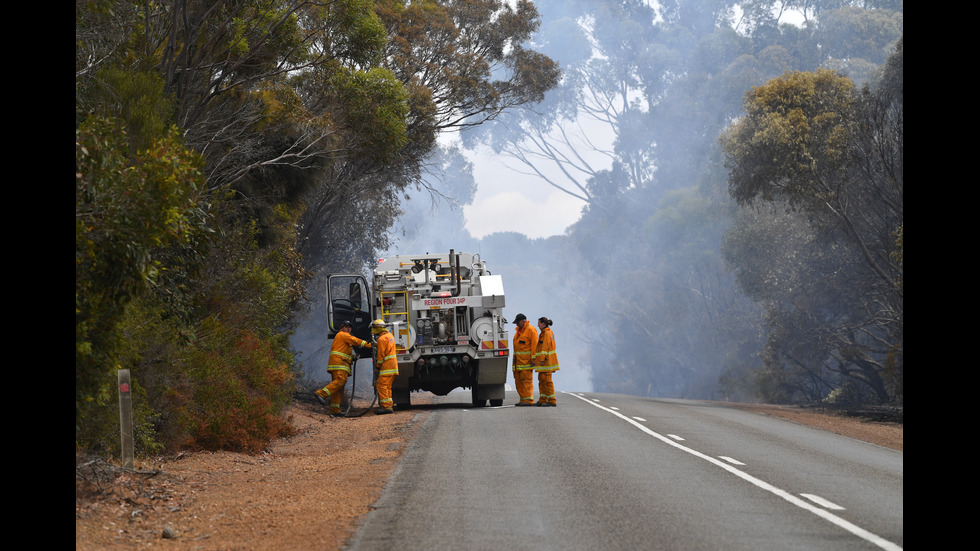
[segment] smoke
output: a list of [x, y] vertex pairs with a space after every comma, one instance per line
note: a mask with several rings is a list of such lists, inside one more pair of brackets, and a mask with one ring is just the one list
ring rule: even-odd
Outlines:
[[[542, 23], [535, 45], [562, 65], [564, 82], [540, 104], [510, 112], [461, 135], [457, 146], [441, 148], [422, 187], [407, 192], [397, 224], [392, 229], [390, 254], [460, 251], [479, 253], [493, 273], [502, 275], [506, 296], [505, 317], [552, 318], [561, 369], [554, 378], [559, 391], [609, 391], [664, 397], [747, 399], [753, 394], [752, 379], [766, 337], [759, 306], [743, 294], [720, 252], [721, 242], [734, 223], [736, 210], [728, 195], [718, 138], [741, 115], [744, 93], [787, 71], [811, 71], [823, 65], [854, 72], [857, 80], [873, 77], [901, 32], [901, 1], [896, 11], [854, 9], [799, 14], [779, 11], [784, 2], [754, 3], [750, 12], [733, 3], [690, 0], [661, 3], [602, 0], [536, 0]], [[303, 351], [303, 363], [316, 364], [324, 326], [322, 304], [314, 300], [314, 311], [292, 341]], [[829, 36], [839, 41], [870, 24], [883, 31], [874, 40], [853, 41], [847, 60], [830, 58]], [[824, 36], [816, 20], [828, 22]]]

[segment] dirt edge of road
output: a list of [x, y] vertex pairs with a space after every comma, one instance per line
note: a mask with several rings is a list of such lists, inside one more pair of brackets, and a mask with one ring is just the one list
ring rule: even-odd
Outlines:
[[894, 419], [896, 415], [888, 415], [821, 408], [803, 408], [795, 406], [731, 403], [733, 407], [766, 415], [778, 417], [794, 422], [842, 435], [899, 451], [903, 451], [904, 426], [902, 421], [881, 419]]
[[[431, 410], [411, 409], [380, 416], [370, 413], [354, 419], [329, 418], [319, 404], [299, 398], [288, 409], [298, 434], [275, 442], [263, 454], [249, 455], [227, 452], [200, 452], [138, 460], [135, 469], [126, 470], [100, 459], [76, 455], [76, 550], [134, 549], [199, 550], [247, 550], [342, 549], [364, 515], [371, 511], [402, 454]], [[901, 422], [871, 422], [833, 412], [785, 406], [731, 404], [736, 407], [789, 420], [903, 452], [903, 426]]]

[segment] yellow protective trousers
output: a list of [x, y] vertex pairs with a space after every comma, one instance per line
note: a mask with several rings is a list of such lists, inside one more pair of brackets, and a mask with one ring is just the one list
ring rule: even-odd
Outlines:
[[533, 387], [533, 368], [529, 368], [523, 369], [514, 369], [513, 372], [516, 388], [520, 397], [520, 402], [533, 403], [534, 399], [533, 396], [534, 392]]
[[349, 375], [347, 371], [340, 369], [328, 370], [332, 376], [332, 380], [329, 384], [325, 386], [323, 390], [329, 394], [330, 408], [330, 413], [339, 413], [341, 409], [341, 403], [343, 396], [344, 388]]
[[556, 398], [555, 389], [552, 378], [553, 371], [538, 371], [539, 397], [538, 403], [547, 403], [556, 404]]
[[376, 385], [376, 389], [378, 394], [379, 402], [380, 407], [386, 409], [393, 409], [392, 388], [393, 380], [395, 376], [393, 373], [389, 375], [379, 375]]

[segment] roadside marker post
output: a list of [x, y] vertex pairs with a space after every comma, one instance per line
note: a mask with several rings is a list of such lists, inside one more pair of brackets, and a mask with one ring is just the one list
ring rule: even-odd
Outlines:
[[120, 415], [122, 465], [125, 468], [134, 468], [134, 463], [133, 414], [132, 409], [132, 400], [130, 378], [130, 371], [127, 369], [121, 369], [117, 371]]

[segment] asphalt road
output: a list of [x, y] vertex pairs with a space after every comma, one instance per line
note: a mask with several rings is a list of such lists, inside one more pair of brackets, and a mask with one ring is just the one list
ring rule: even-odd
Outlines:
[[471, 408], [465, 394], [451, 394], [418, 414], [427, 416], [376, 505], [349, 545], [348, 550], [522, 549], [605, 550], [848, 550], [903, 549], [903, 453], [774, 418], [705, 402], [651, 399], [611, 394], [559, 394], [558, 408], [515, 408], [516, 396], [509, 391], [503, 407]]

